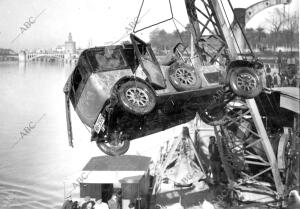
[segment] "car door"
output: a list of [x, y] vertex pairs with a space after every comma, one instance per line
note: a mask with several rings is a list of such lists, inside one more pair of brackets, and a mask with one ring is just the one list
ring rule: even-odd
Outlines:
[[166, 83], [162, 71], [156, 58], [152, 50], [151, 46], [132, 34], [130, 36], [134, 49], [135, 53], [142, 67], [144, 73], [146, 74], [147, 78], [154, 89], [165, 89], [166, 87]]

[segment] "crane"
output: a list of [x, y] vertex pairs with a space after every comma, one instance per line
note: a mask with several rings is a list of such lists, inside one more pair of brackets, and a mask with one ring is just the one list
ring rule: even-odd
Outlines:
[[[209, 123], [214, 126], [215, 133], [217, 138], [219, 151], [227, 178], [232, 188], [238, 187], [250, 182], [254, 182], [264, 176], [271, 176], [271, 182], [274, 187], [265, 187], [266, 190], [272, 191], [275, 196], [280, 199], [284, 194], [284, 187], [277, 164], [277, 160], [258, 108], [255, 99], [244, 99], [238, 96], [223, 105], [214, 105], [220, 101], [224, 101], [227, 91], [225, 90], [215, 96], [215, 100], [211, 103], [214, 108], [208, 107], [206, 112], [200, 116], [203, 121]], [[209, 59], [210, 64], [217, 62], [222, 65], [227, 69], [227, 80], [232, 74], [249, 66], [249, 61], [255, 61], [256, 58], [247, 42], [250, 52], [247, 54], [243, 53], [244, 46], [239, 45], [242, 44], [237, 38], [230, 24], [229, 19], [224, 4], [225, 1], [213, 0], [185, 0], [187, 12], [192, 29], [192, 33], [196, 57], [196, 63], [204, 64], [207, 60], [202, 59], [204, 53]], [[213, 44], [208, 41], [205, 41], [205, 37], [213, 37], [218, 44]], [[248, 9], [250, 11], [259, 11], [261, 3]], [[240, 79], [240, 85], [247, 85], [246, 76]], [[247, 40], [242, 30], [242, 26], [236, 21], [243, 38]], [[242, 136], [237, 136], [238, 130], [242, 130]], [[255, 12], [248, 14], [248, 19], [253, 16]], [[229, 5], [233, 11], [232, 3], [228, 0]], [[250, 169], [254, 167], [260, 167], [260, 169]], [[237, 20], [236, 16], [234, 15], [235, 20]]]
[[[200, 69], [204, 66], [217, 64], [226, 69], [226, 77], [224, 78], [223, 89], [217, 91], [205, 110], [201, 112], [200, 117], [202, 121], [213, 126], [217, 140], [223, 167], [229, 183], [228, 185], [234, 196], [236, 191], [246, 185], [255, 185], [261, 188], [260, 192], [266, 193], [279, 202], [289, 193], [287, 184], [288, 180], [299, 173], [299, 169], [291, 175], [282, 173], [285, 171], [294, 170], [295, 164], [291, 163], [291, 158], [297, 158], [295, 153], [287, 160], [287, 164], [294, 166], [285, 165], [284, 153], [286, 149], [286, 144], [292, 142], [291, 136], [297, 140], [299, 131], [295, 130], [292, 134], [283, 133], [280, 144], [276, 149], [281, 150], [281, 156], [277, 159], [270, 140], [269, 134], [265, 127], [266, 121], [266, 116], [261, 117], [261, 104], [258, 108], [256, 97], [261, 91], [256, 75], [263, 65], [259, 61], [251, 49], [243, 30], [247, 22], [256, 14], [263, 9], [279, 4], [289, 4], [291, 0], [276, 0], [263, 1], [244, 9], [242, 17], [239, 16], [229, 0], [185, 0], [185, 4], [190, 24], [191, 40], [191, 56], [190, 60], [194, 68]], [[230, 23], [229, 17], [225, 8], [226, 1], [233, 14], [234, 23]], [[170, 20], [174, 20], [171, 3], [169, 0], [172, 17], [168, 19], [144, 28], [145, 29]], [[296, 144], [292, 143], [293, 151], [297, 150], [300, 143]], [[244, 43], [248, 45], [249, 52], [245, 54], [245, 48]], [[299, 124], [299, 117], [297, 117], [295, 124]]]

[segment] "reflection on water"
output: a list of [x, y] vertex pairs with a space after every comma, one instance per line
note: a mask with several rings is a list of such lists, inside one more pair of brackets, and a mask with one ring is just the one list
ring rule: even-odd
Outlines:
[[[74, 172], [81, 170], [90, 157], [101, 154], [95, 146], [89, 142], [89, 133], [81, 124], [76, 115], [72, 113], [74, 123], [75, 149], [68, 147], [65, 118], [64, 105], [63, 85], [74, 66], [68, 64], [58, 63], [0, 63], [0, 93], [1, 97], [0, 110], [0, 205], [6, 208], [60, 208], [63, 201], [63, 195], [64, 191], [63, 180]], [[26, 136], [20, 137], [28, 126], [39, 120], [43, 115], [43, 117], [30, 132]]]

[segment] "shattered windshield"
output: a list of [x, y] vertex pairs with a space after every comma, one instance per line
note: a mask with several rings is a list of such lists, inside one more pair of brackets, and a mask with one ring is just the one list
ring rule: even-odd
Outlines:
[[121, 69], [128, 68], [128, 65], [123, 56], [122, 57], [121, 49], [112, 49], [104, 48], [104, 49], [88, 53], [88, 57], [91, 63], [94, 72], [95, 71], [103, 71], [116, 70]]

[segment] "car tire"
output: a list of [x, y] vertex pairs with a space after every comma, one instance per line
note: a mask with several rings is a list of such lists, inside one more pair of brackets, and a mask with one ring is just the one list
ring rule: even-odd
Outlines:
[[263, 87], [262, 82], [260, 78], [255, 72], [254, 70], [248, 67], [241, 67], [233, 69], [232, 68], [232, 73], [231, 73], [229, 82], [230, 86], [234, 93], [240, 96], [247, 98], [253, 98], [257, 96], [261, 93]]
[[127, 111], [134, 114], [139, 115], [144, 115], [150, 113], [154, 108], [156, 104], [156, 97], [154, 91], [148, 86], [144, 83], [140, 81], [136, 80], [131, 80], [122, 84], [121, 85], [118, 90], [118, 95], [119, 101], [122, 107]]
[[197, 89], [201, 87], [201, 81], [199, 77], [197, 75], [195, 71], [192, 67], [187, 65], [183, 63], [180, 64], [176, 62], [171, 65], [168, 71], [169, 71], [169, 80], [173, 87], [178, 91], [184, 91]]
[[122, 140], [118, 145], [113, 145], [112, 143], [106, 142], [97, 142], [97, 145], [100, 150], [106, 154], [112, 156], [119, 156], [125, 154], [128, 150], [130, 146], [130, 141], [128, 139], [124, 139], [126, 140]]

